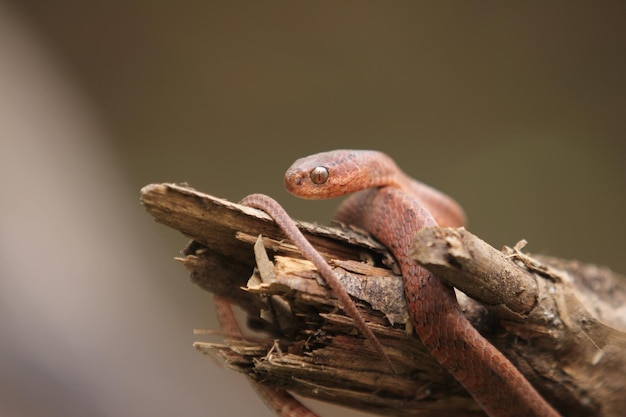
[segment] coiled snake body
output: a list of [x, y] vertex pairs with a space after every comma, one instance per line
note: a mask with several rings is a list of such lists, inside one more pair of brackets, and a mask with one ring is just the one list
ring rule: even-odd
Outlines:
[[[456, 202], [444, 194], [405, 175], [387, 155], [374, 151], [338, 150], [313, 155], [296, 161], [285, 173], [285, 184], [288, 191], [302, 198], [315, 199], [336, 197], [360, 191], [346, 200], [339, 208], [336, 218], [341, 222], [358, 226], [368, 231], [390, 250], [401, 269], [410, 316], [417, 334], [434, 358], [460, 382], [490, 417], [556, 417], [560, 416], [538, 393], [515, 367], [468, 322], [458, 305], [453, 288], [443, 282], [412, 260], [409, 253], [411, 242], [416, 232], [426, 226], [462, 226], [465, 222], [463, 211]], [[355, 320], [355, 324], [382, 354], [393, 369], [392, 363], [328, 265], [302, 235], [284, 210], [273, 200], [267, 196], [255, 194], [244, 198], [240, 203], [264, 210], [271, 216], [308, 259], [312, 261], [339, 299], [347, 313]], [[284, 391], [267, 388], [255, 383], [257, 389], [271, 407], [282, 417], [316, 417], [318, 416]], [[218, 314], [224, 330], [234, 335], [241, 334], [229, 304], [226, 300], [216, 298]]]
[[338, 150], [314, 155], [297, 160], [285, 173], [285, 183], [289, 192], [303, 198], [328, 198], [365, 190], [347, 199], [338, 210], [337, 219], [347, 224], [352, 224], [367, 230], [391, 251], [401, 269], [409, 312], [417, 333], [434, 358], [458, 380], [491, 417], [558, 416], [557, 412], [544, 400], [516, 368], [468, 322], [457, 303], [453, 288], [441, 281], [410, 258], [409, 254], [411, 242], [416, 232], [426, 226], [461, 226], [464, 222], [463, 212], [453, 200], [437, 191], [406, 176], [387, 155], [373, 151]]

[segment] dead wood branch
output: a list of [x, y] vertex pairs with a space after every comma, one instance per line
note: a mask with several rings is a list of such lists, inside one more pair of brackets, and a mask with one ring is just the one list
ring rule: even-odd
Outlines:
[[[354, 327], [308, 261], [303, 260], [266, 214], [174, 184], [153, 184], [142, 188], [142, 203], [155, 219], [193, 239], [180, 260], [191, 272], [192, 280], [204, 289], [227, 298], [247, 312], [250, 326], [266, 335], [246, 338], [226, 337], [222, 343], [197, 342], [196, 346], [203, 352], [222, 357], [229, 367], [244, 373], [259, 382], [306, 396], [391, 416], [447, 415], [456, 416], [484, 415], [469, 396], [430, 356], [409, 329], [401, 278], [394, 271], [393, 259], [379, 243], [364, 235], [351, 230], [299, 223], [306, 236], [331, 264], [400, 371], [394, 375]], [[519, 247], [498, 251], [463, 229], [431, 229], [421, 231], [413, 248], [415, 257], [434, 273], [464, 291], [480, 303], [460, 294], [459, 300], [473, 325], [506, 355], [565, 416], [619, 416], [626, 407], [626, 306], [626, 281], [606, 269], [522, 253]]]

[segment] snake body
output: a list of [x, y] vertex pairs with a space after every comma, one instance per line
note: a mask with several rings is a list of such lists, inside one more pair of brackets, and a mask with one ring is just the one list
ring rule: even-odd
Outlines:
[[401, 269], [409, 312], [417, 334], [434, 358], [460, 382], [491, 417], [555, 417], [559, 415], [540, 395], [506, 357], [478, 333], [462, 313], [452, 288], [413, 261], [409, 255], [412, 237], [423, 227], [438, 226], [460, 226], [464, 224], [464, 212], [452, 199], [437, 191], [406, 176], [387, 155], [374, 151], [338, 150], [313, 155], [296, 161], [285, 173], [285, 184], [289, 192], [303, 198], [330, 198], [361, 191], [345, 201], [337, 211], [337, 219], [345, 223], [358, 226], [368, 231], [391, 251]]

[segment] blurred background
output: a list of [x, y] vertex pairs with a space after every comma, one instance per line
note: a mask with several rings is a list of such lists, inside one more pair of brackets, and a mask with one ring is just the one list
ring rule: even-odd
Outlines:
[[[295, 158], [319, 151], [341, 148], [379, 149], [391, 155], [406, 172], [452, 195], [467, 209], [470, 230], [497, 247], [527, 238], [529, 251], [602, 264], [625, 273], [626, 149], [626, 6], [623, 2], [542, 4], [377, 2], [282, 3], [111, 1], [98, 3], [63, 0], [52, 2], [0, 0], [0, 332], [0, 406], [6, 416], [272, 416], [242, 378], [193, 350], [193, 329], [216, 329], [211, 297], [189, 282], [187, 272], [172, 260], [187, 241], [183, 236], [152, 221], [139, 204], [139, 188], [153, 182], [186, 182], [202, 191], [236, 201], [252, 192], [264, 192], [278, 199], [295, 218], [328, 223], [337, 201], [300, 201], [283, 191], [282, 174]], [[349, 414], [317, 403], [313, 406], [327, 416]]]

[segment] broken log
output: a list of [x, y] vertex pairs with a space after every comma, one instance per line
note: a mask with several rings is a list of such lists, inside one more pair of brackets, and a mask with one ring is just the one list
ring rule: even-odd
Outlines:
[[[174, 184], [151, 184], [142, 189], [141, 202], [155, 219], [193, 239], [178, 260], [191, 271], [191, 280], [202, 288], [229, 300], [245, 311], [252, 334], [244, 338], [225, 334], [222, 342], [198, 342], [194, 345], [202, 352], [222, 358], [228, 366], [265, 385], [301, 395], [389, 416], [447, 415], [464, 416], [485, 415], [465, 390], [431, 358], [411, 329], [403, 293], [402, 280], [388, 251], [365, 233], [342, 226], [328, 227], [298, 222], [303, 233], [333, 267], [344, 286], [398, 368], [395, 375], [352, 324], [309, 261], [305, 261], [265, 213]], [[431, 228], [420, 231], [412, 248], [415, 259], [459, 290], [459, 303], [474, 326], [515, 364], [529, 380], [564, 416], [619, 416], [626, 407], [626, 280], [606, 268], [522, 253], [520, 245], [498, 251], [464, 229]]]

